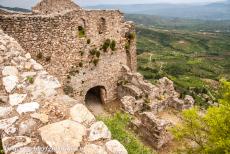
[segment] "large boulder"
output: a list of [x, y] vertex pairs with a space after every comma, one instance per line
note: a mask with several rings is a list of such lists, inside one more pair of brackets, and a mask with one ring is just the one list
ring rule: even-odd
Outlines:
[[93, 114], [87, 109], [85, 105], [81, 104], [76, 104], [75, 106], [70, 109], [70, 113], [72, 120], [73, 120], [77, 122], [87, 125], [88, 125], [94, 121], [96, 120]]
[[109, 153], [110, 154], [128, 154], [127, 150], [125, 148], [119, 141], [115, 140], [110, 140], [112, 141], [109, 141], [105, 144], [106, 148], [106, 149]]
[[98, 122], [97, 122], [92, 125], [91, 126], [90, 128], [89, 141], [94, 141], [102, 139], [110, 139], [111, 137], [111, 133], [105, 124], [101, 121], [100, 121]]
[[[53, 148], [56, 153], [59, 154], [74, 154], [79, 148], [84, 136], [86, 135], [86, 128], [82, 125], [76, 122], [69, 120], [65, 120], [63, 121], [47, 125], [39, 129], [42, 140], [48, 145], [52, 148]], [[70, 151], [61, 151], [57, 148], [59, 147], [64, 148]]]
[[52, 96], [56, 94], [56, 88], [60, 88], [61, 86], [61, 85], [57, 79], [57, 78], [54, 77], [49, 75], [43, 74], [41, 74], [37, 76], [34, 81], [33, 85], [29, 86], [28, 88], [29, 92], [30, 90], [33, 96], [33, 99], [37, 99], [39, 97], [43, 97], [47, 98]]

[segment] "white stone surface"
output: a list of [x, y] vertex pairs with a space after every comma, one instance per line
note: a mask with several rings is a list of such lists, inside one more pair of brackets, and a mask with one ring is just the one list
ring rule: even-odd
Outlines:
[[35, 99], [39, 97], [49, 97], [56, 94], [56, 90], [54, 89], [61, 87], [61, 85], [57, 79], [57, 78], [54, 77], [49, 75], [38, 75], [35, 79], [34, 83], [29, 88], [29, 89], [31, 92], [33, 96], [33, 99]]
[[106, 148], [107, 151], [111, 154], [128, 154], [127, 150], [125, 148], [119, 141], [115, 140], [110, 140], [112, 141], [109, 141], [105, 144]]
[[107, 153], [103, 147], [98, 145], [92, 144], [88, 144], [90, 145], [86, 145], [83, 150], [83, 154], [107, 154]]
[[2, 75], [4, 76], [8, 76], [12, 75], [13, 76], [17, 76], [18, 74], [18, 72], [17, 67], [13, 66], [6, 66], [3, 68]]
[[20, 117], [16, 116], [11, 118], [0, 120], [0, 130], [4, 130], [5, 131], [6, 130], [16, 122], [19, 118]]
[[27, 94], [19, 94], [15, 93], [11, 95], [9, 95], [9, 101], [10, 105], [14, 106], [19, 104], [23, 102], [27, 96]]
[[90, 128], [89, 141], [95, 141], [101, 139], [110, 139], [111, 137], [111, 133], [105, 124], [101, 121], [100, 121], [98, 122], [97, 122], [92, 125], [91, 126]]
[[36, 74], [36, 72], [23, 72], [20, 76], [25, 79], [25, 78], [30, 77], [34, 77]]
[[28, 54], [25, 54], [25, 58], [27, 59], [31, 59], [31, 57], [30, 53], [26, 53]]
[[[78, 151], [78, 147], [79, 148], [83, 138], [86, 134], [86, 128], [82, 125], [76, 122], [70, 120], [67, 120], [63, 121], [47, 125], [39, 129], [40, 133], [41, 136], [43, 141], [52, 148], [54, 148], [56, 153], [59, 154], [74, 154], [74, 152]], [[61, 151], [57, 149], [55, 149], [59, 147], [60, 148], [68, 148], [71, 150], [69, 151]]]
[[5, 76], [7, 77], [3, 77], [3, 85], [4, 85], [7, 92], [10, 93], [17, 85], [18, 81], [18, 77], [16, 76]]
[[7, 116], [8, 115], [12, 112], [13, 108], [11, 107], [0, 107], [0, 118], [3, 117]]
[[70, 113], [72, 120], [76, 121], [80, 123], [88, 125], [89, 124], [96, 120], [93, 114], [87, 109], [85, 105], [81, 104], [76, 104], [75, 106], [70, 109]]
[[36, 102], [29, 102], [31, 103], [27, 103], [18, 105], [17, 110], [18, 113], [20, 114], [30, 112], [35, 112], [38, 108], [39, 110], [39, 106], [41, 106]]

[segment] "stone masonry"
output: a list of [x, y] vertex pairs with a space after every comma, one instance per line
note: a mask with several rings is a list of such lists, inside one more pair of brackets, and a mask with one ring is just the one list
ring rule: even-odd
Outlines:
[[[109, 102], [117, 98], [117, 83], [119, 78], [124, 75], [121, 72], [121, 64], [128, 65], [134, 72], [136, 69], [136, 43], [134, 34], [135, 30], [133, 24], [130, 22], [126, 22], [122, 13], [117, 10], [86, 10], [81, 8], [70, 0], [43, 0], [34, 7], [33, 8], [31, 13], [0, 13], [0, 28], [8, 35], [16, 39], [25, 51], [29, 52], [33, 58], [39, 62], [50, 73], [58, 78], [62, 85], [66, 87], [67, 94], [73, 96], [77, 99], [83, 101], [87, 92], [92, 88], [98, 86], [104, 87], [106, 91], [105, 102]], [[111, 48], [112, 41], [115, 47]]]
[[1, 78], [0, 87], [0, 127], [2, 143], [5, 153], [25, 153], [90, 154], [127, 154], [126, 148], [116, 140], [111, 140], [111, 134], [106, 125], [101, 121], [96, 121], [95, 117], [84, 105], [88, 92], [98, 90], [102, 103], [107, 103], [120, 98], [123, 109], [134, 117], [132, 124], [138, 134], [143, 137], [158, 150], [172, 140], [167, 128], [173, 124], [159, 115], [171, 109], [180, 110], [191, 108], [195, 102], [191, 96], [181, 99], [175, 90], [172, 81], [165, 77], [161, 79], [154, 85], [144, 80], [143, 76], [136, 72], [137, 65], [135, 28], [132, 22], [125, 21], [122, 13], [117, 10], [84, 10], [70, 0], [43, 0], [33, 7], [31, 13], [25, 13], [9, 12], [5, 10], [0, 10], [0, 74]]
[[57, 78], [48, 74], [43, 67], [33, 59], [32, 59], [30, 54], [25, 52], [19, 44], [0, 29], [0, 74], [1, 78], [0, 85], [0, 125], [1, 139], [4, 151], [7, 154], [19, 154], [32, 153], [47, 154], [51, 153], [64, 154], [72, 154], [76, 153], [81, 154], [127, 154], [127, 152], [123, 145], [116, 140], [111, 140], [111, 134], [106, 125], [101, 121], [97, 122], [94, 116], [85, 106], [76, 100], [68, 96], [63, 94], [62, 88]]

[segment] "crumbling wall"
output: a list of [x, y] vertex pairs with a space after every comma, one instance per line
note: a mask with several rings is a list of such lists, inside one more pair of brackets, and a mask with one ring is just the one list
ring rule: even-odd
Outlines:
[[[117, 97], [117, 81], [122, 76], [121, 69], [121, 64], [127, 64], [132, 70], [136, 71], [136, 50], [135, 37], [130, 42], [128, 50], [127, 47], [128, 38], [126, 37], [126, 33], [135, 32], [133, 25], [124, 21], [123, 16], [119, 11], [111, 10], [112, 11], [96, 10], [84, 10], [80, 9], [70, 11], [60, 14], [37, 15], [33, 14], [21, 15], [0, 15], [0, 26], [4, 32], [16, 39], [26, 51], [30, 52], [33, 58], [40, 62], [46, 69], [50, 73], [58, 77], [58, 78], [64, 86], [65, 90], [68, 94], [73, 96], [77, 99], [83, 100], [88, 90], [95, 86], [105, 86], [107, 93], [107, 101], [111, 101]], [[116, 45], [114, 50], [107, 46], [106, 52], [103, 47], [107, 39], [115, 42]], [[105, 28], [99, 26], [103, 17]], [[101, 53], [96, 53], [92, 50], [94, 50]]]
[[44, 1], [40, 1], [37, 5], [32, 8], [32, 12], [35, 13], [42, 14], [59, 13], [61, 13], [67, 11], [76, 10], [81, 8], [77, 5], [71, 0], [42, 0]]
[[49, 75], [39, 63], [32, 59], [30, 54], [25, 52], [19, 44], [12, 38], [7, 35], [0, 29], [0, 75], [1, 79], [0, 84], [0, 137], [5, 154], [26, 153], [44, 153], [48, 154], [55, 153], [59, 154], [64, 153], [80, 153], [91, 154], [95, 153], [106, 154], [115, 154], [119, 153], [124, 154], [128, 154], [123, 145], [116, 140], [111, 140], [111, 133], [105, 124], [101, 121], [97, 121], [93, 114], [80, 102], [63, 94], [61, 85], [56, 77]]

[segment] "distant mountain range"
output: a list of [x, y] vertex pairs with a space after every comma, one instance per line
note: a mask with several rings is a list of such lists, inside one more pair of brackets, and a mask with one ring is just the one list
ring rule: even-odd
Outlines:
[[151, 15], [155, 15], [163, 17], [172, 17], [190, 19], [214, 20], [229, 20], [230, 18], [230, 0], [228, 0], [228, 1], [216, 3], [204, 4], [145, 4], [125, 5], [100, 5], [88, 7], [86, 8], [103, 9], [119, 9], [123, 12], [130, 14], [140, 14]]
[[12, 8], [13, 7], [5, 7], [1, 5], [0, 4], [0, 9], [6, 9], [11, 11], [22, 12], [30, 12], [30, 10], [16, 7]]
[[[207, 4], [169, 4], [165, 3], [159, 4], [143, 4], [121, 5], [103, 5], [91, 6], [85, 8], [98, 9], [118, 9], [127, 14], [135, 14], [152, 15], [169, 18], [174, 18], [191, 19], [212, 20], [230, 20], [230, 0], [227, 1]], [[0, 8], [6, 9], [14, 11], [26, 12], [30, 12], [30, 10], [16, 7], [14, 8], [9, 7], [5, 7], [0, 5]]]

